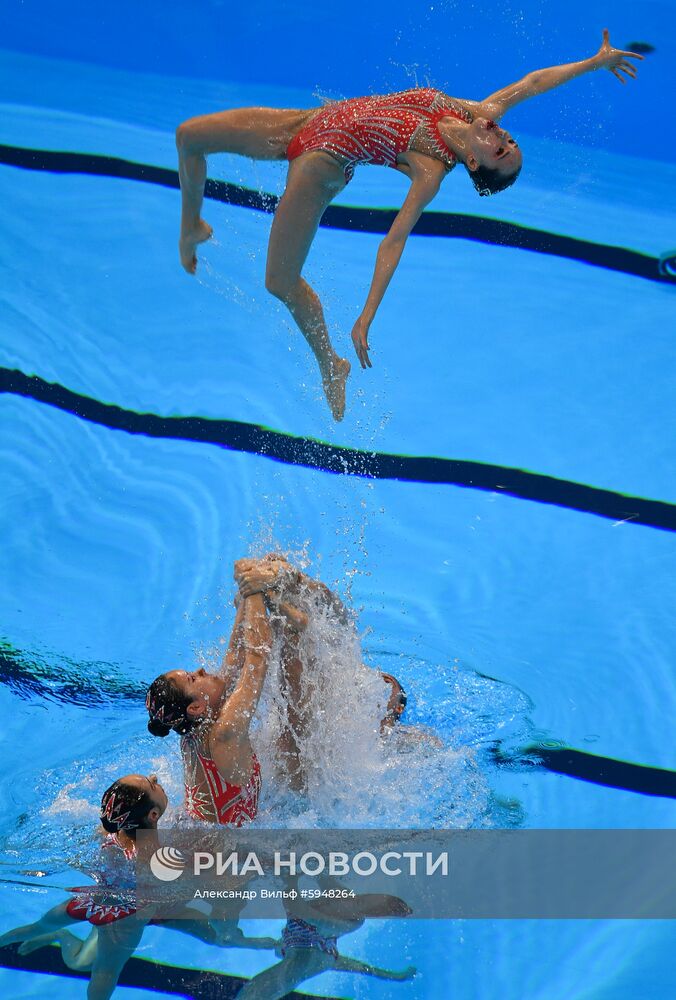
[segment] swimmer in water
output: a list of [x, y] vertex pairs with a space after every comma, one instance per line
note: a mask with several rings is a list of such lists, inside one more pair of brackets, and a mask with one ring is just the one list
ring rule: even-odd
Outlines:
[[[278, 953], [282, 960], [257, 975], [247, 983], [237, 995], [238, 1000], [280, 1000], [302, 983], [324, 972], [333, 971], [364, 975], [385, 980], [402, 982], [412, 979], [416, 973], [415, 967], [410, 966], [399, 972], [385, 969], [338, 954], [337, 938], [361, 928], [366, 918], [402, 917], [411, 914], [408, 907], [399, 897], [377, 894], [362, 894], [353, 899], [326, 899], [307, 902], [297, 898], [292, 902], [284, 901], [287, 912], [287, 919]], [[317, 881], [324, 892], [342, 888], [338, 879], [319, 876]], [[286, 878], [286, 891], [295, 890], [298, 894], [298, 878]]]
[[444, 742], [429, 729], [401, 723], [401, 718], [407, 705], [407, 694], [398, 679], [389, 673], [381, 672], [380, 676], [390, 689], [385, 715], [380, 724], [380, 733], [381, 737], [395, 741], [398, 749], [402, 749], [406, 746], [418, 746], [424, 744], [435, 749], [444, 749]]
[[[104, 888], [111, 889], [106, 895], [100, 886], [79, 890], [72, 899], [51, 909], [38, 921], [6, 933], [0, 940], [0, 946], [22, 941], [21, 953], [25, 953], [57, 940], [62, 942], [65, 963], [92, 971], [87, 997], [99, 1000], [112, 994], [122, 968], [139, 943], [146, 921], [125, 919], [139, 912], [130, 896], [135, 884], [133, 860], [137, 857], [136, 834], [139, 829], [156, 831], [158, 821], [168, 806], [167, 796], [155, 777], [134, 774], [118, 779], [102, 796], [100, 819], [104, 835], [101, 845], [101, 876]], [[87, 920], [99, 933], [91, 936], [84, 941], [71, 935], [60, 939], [63, 927]], [[149, 847], [148, 858], [159, 843], [144, 842], [144, 851]]]
[[502, 191], [516, 181], [522, 166], [522, 153], [514, 138], [497, 124], [512, 107], [594, 70], [607, 69], [622, 83], [637, 76], [631, 60], [644, 58], [640, 53], [613, 49], [606, 29], [598, 53], [578, 62], [538, 70], [478, 101], [453, 98], [434, 88], [418, 88], [394, 94], [334, 101], [315, 109], [240, 108], [192, 118], [179, 125], [176, 134], [182, 199], [182, 214], [179, 247], [181, 264], [192, 275], [197, 267], [196, 246], [212, 237], [212, 229], [201, 217], [208, 154], [226, 152], [260, 160], [289, 160], [286, 187], [275, 214], [269, 239], [265, 282], [267, 290], [285, 304], [308, 343], [318, 364], [323, 387], [334, 420], [343, 420], [350, 363], [338, 355], [332, 345], [319, 298], [301, 273], [324, 210], [352, 177], [356, 164], [387, 165], [405, 174], [412, 181], [407, 197], [379, 248], [371, 285], [363, 308], [352, 330], [352, 341], [362, 368], [371, 367], [368, 332], [414, 225], [437, 192], [444, 177], [461, 162], [480, 196]]
[[265, 604], [261, 595], [256, 594], [239, 602], [228, 649], [225, 659], [226, 677], [218, 676], [201, 669], [191, 672], [176, 670], [160, 675], [148, 689], [146, 704], [149, 715], [148, 730], [155, 736], [164, 737], [173, 731], [180, 735], [184, 774], [186, 813], [196, 820], [240, 827], [256, 817], [261, 786], [261, 768], [251, 744], [249, 732], [262, 690], [269, 663], [271, 635]]
[[[96, 886], [79, 888], [72, 899], [49, 910], [40, 920], [7, 933], [0, 938], [0, 947], [21, 942], [20, 953], [24, 955], [53, 943], [60, 945], [64, 962], [71, 969], [91, 973], [87, 994], [89, 1000], [107, 1000], [115, 990], [122, 969], [140, 943], [145, 926], [149, 923], [180, 931], [207, 943], [222, 946], [273, 949], [277, 943], [274, 938], [247, 938], [236, 927], [236, 920], [206, 920], [188, 907], [183, 907], [171, 918], [155, 919], [153, 905], [138, 906], [135, 897], [135, 860], [148, 860], [160, 845], [157, 835], [157, 823], [169, 804], [166, 794], [156, 777], [132, 774], [118, 779], [102, 796], [100, 820], [104, 835], [101, 844], [101, 882]], [[87, 921], [93, 928], [84, 940], [65, 929], [70, 925]], [[149, 831], [151, 836], [144, 838], [142, 848], [137, 842], [138, 829]]]
[[[278, 748], [282, 775], [293, 790], [302, 786], [293, 734], [302, 732], [307, 720], [298, 692], [303, 665], [298, 652], [298, 635], [307, 623], [301, 600], [321, 605], [340, 620], [346, 620], [347, 613], [342, 603], [326, 586], [309, 578], [274, 553], [261, 560], [239, 560], [235, 565], [236, 580], [246, 576], [248, 583], [240, 589], [234, 625], [220, 675], [201, 669], [190, 672], [176, 670], [160, 675], [148, 689], [146, 704], [149, 715], [148, 730], [161, 738], [173, 731], [180, 735], [184, 772], [186, 813], [195, 820], [239, 827], [256, 818], [261, 787], [261, 768], [250, 741], [249, 731], [261, 695], [270, 660], [273, 630], [282, 627], [282, 685], [287, 697], [288, 720]], [[285, 598], [271, 595], [271, 582], [285, 579]]]
[[[64, 961], [70, 968], [91, 972], [87, 993], [89, 1000], [107, 1000], [112, 995], [123, 967], [140, 942], [144, 928], [154, 915], [152, 907], [137, 908], [133, 895], [135, 887], [134, 860], [142, 855], [137, 848], [136, 834], [138, 830], [156, 831], [158, 821], [167, 808], [167, 796], [156, 777], [134, 774], [118, 779], [102, 796], [100, 819], [104, 834], [101, 844], [101, 884], [78, 889], [72, 899], [54, 907], [36, 922], [8, 932], [0, 938], [0, 946], [21, 942], [20, 953], [25, 954], [54, 942], [61, 944]], [[92, 925], [92, 932], [83, 940], [64, 929], [83, 920]], [[147, 859], [159, 845], [157, 838], [151, 836], [144, 842], [142, 854]], [[199, 921], [186, 921], [181, 929], [191, 934], [196, 924], [198, 937], [205, 938]]]

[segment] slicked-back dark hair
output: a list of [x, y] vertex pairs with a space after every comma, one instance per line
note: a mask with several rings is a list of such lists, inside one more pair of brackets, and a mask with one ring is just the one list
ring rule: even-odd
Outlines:
[[118, 833], [122, 831], [134, 840], [137, 828], [151, 828], [152, 824], [148, 821], [148, 814], [155, 805], [147, 791], [135, 785], [129, 784], [122, 779], [118, 779], [103, 794], [101, 804], [100, 821], [105, 830], [109, 833]]
[[521, 166], [510, 175], [506, 175], [499, 170], [483, 166], [479, 166], [476, 170], [472, 171], [467, 168], [469, 176], [475, 188], [478, 192], [480, 196], [488, 196], [504, 190], [514, 184], [521, 170]]
[[147, 690], [146, 707], [149, 713], [148, 729], [151, 734], [160, 737], [166, 737], [172, 729], [181, 735], [188, 733], [195, 725], [188, 717], [187, 709], [193, 700], [182, 692], [174, 680], [164, 674], [156, 678]]

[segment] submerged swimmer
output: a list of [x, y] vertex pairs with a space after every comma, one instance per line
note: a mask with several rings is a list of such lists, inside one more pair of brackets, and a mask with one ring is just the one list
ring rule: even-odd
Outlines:
[[[101, 805], [100, 820], [105, 836], [101, 844], [102, 858], [101, 885], [75, 890], [74, 898], [51, 909], [36, 922], [8, 932], [0, 938], [0, 947], [21, 942], [20, 953], [26, 954], [53, 943], [60, 945], [64, 962], [70, 969], [91, 973], [87, 993], [89, 1000], [107, 1000], [113, 994], [123, 967], [138, 946], [148, 922], [179, 931], [207, 943], [220, 946], [272, 949], [277, 943], [273, 938], [252, 938], [244, 936], [237, 926], [237, 920], [207, 920], [188, 907], [179, 907], [170, 918], [155, 919], [153, 905], [139, 904], [135, 898], [135, 860], [148, 860], [158, 847], [157, 824], [169, 804], [166, 794], [156, 777], [133, 774], [119, 779], [103, 794]], [[85, 940], [73, 934], [66, 927], [84, 921], [93, 926]], [[141, 847], [137, 841], [138, 829], [151, 832]]]
[[389, 673], [381, 672], [380, 676], [390, 689], [386, 712], [380, 724], [380, 735], [385, 738], [392, 739], [396, 742], [397, 747], [401, 749], [406, 745], [413, 746], [425, 744], [430, 747], [441, 750], [444, 746], [443, 741], [429, 729], [401, 723], [401, 718], [407, 705], [407, 694], [398, 679]]
[[[408, 916], [411, 911], [403, 901], [394, 896], [373, 894], [362, 894], [353, 899], [328, 899], [305, 902], [298, 897], [289, 905], [286, 899], [287, 919], [278, 953], [281, 961], [257, 975], [246, 984], [238, 994], [238, 1000], [280, 1000], [302, 983], [324, 972], [331, 971], [354, 973], [391, 981], [408, 981], [416, 975], [416, 969], [410, 966], [399, 972], [385, 969], [339, 954], [337, 946], [338, 937], [356, 930], [362, 926], [366, 917], [377, 918]], [[323, 890], [328, 892], [341, 887], [338, 880], [319, 876], [317, 881]], [[286, 890], [295, 889], [297, 894], [298, 879], [288, 878]]]
[[226, 152], [262, 160], [289, 160], [286, 188], [275, 213], [269, 240], [265, 281], [267, 290], [286, 305], [317, 359], [325, 394], [335, 420], [343, 419], [349, 362], [338, 355], [332, 345], [319, 298], [301, 273], [324, 210], [352, 177], [355, 165], [365, 163], [390, 166], [405, 174], [412, 183], [406, 199], [379, 248], [373, 277], [364, 307], [352, 331], [352, 340], [362, 368], [371, 367], [368, 338], [370, 326], [403, 252], [407, 237], [451, 169], [462, 162], [480, 196], [496, 193], [512, 185], [521, 170], [522, 154], [514, 138], [496, 124], [513, 106], [594, 70], [609, 69], [621, 83], [637, 74], [629, 59], [643, 59], [641, 53], [617, 50], [610, 45], [608, 31], [604, 29], [602, 45], [595, 56], [576, 62], [535, 71], [479, 101], [453, 98], [434, 88], [418, 88], [394, 94], [331, 102], [318, 109], [242, 108], [196, 117], [181, 124], [177, 131], [182, 208], [179, 248], [182, 266], [192, 275], [197, 267], [196, 246], [212, 236], [212, 229], [201, 217], [208, 154]]
[[[0, 938], [0, 946], [22, 941], [20, 951], [24, 954], [53, 942], [60, 943], [65, 963], [70, 967], [91, 972], [87, 995], [90, 1000], [107, 1000], [112, 995], [123, 967], [140, 942], [145, 926], [153, 916], [151, 908], [145, 916], [129, 896], [135, 885], [133, 860], [137, 857], [136, 833], [138, 829], [156, 830], [158, 821], [167, 807], [167, 796], [154, 776], [128, 775], [115, 782], [102, 796], [100, 820], [106, 835], [101, 844], [103, 884], [111, 890], [108, 898], [95, 886], [91, 892], [80, 890], [74, 898], [49, 910], [40, 920], [7, 933]], [[94, 928], [84, 941], [63, 929], [80, 921], [88, 921]], [[143, 846], [149, 857], [158, 845], [150, 838]]]

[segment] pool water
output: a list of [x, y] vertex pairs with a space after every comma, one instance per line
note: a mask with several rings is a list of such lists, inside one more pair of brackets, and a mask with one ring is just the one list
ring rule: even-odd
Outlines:
[[[217, 664], [232, 621], [233, 560], [280, 547], [343, 595], [355, 613], [364, 662], [396, 673], [410, 694], [406, 719], [440, 734], [444, 751], [406, 761], [404, 789], [383, 761], [376, 786], [362, 757], [339, 800], [320, 792], [301, 810], [267, 792], [258, 823], [356, 826], [368, 816], [383, 827], [669, 828], [674, 825], [673, 793], [640, 794], [636, 765], [672, 770], [674, 705], [673, 434], [674, 284], [565, 256], [446, 236], [413, 236], [371, 330], [373, 370], [353, 368], [344, 423], [330, 421], [306, 346], [283, 310], [262, 288], [271, 214], [208, 199], [203, 212], [216, 231], [192, 280], [179, 267], [176, 246], [180, 195], [169, 186], [90, 172], [96, 155], [175, 170], [174, 127], [186, 116], [237, 105], [312, 106], [318, 99], [434, 82], [461, 96], [505, 83], [534, 67], [593, 53], [607, 19], [616, 45], [641, 37], [657, 46], [625, 89], [603, 73], [515, 110], [510, 126], [524, 149], [525, 167], [516, 187], [481, 203], [458, 169], [434, 201], [433, 211], [483, 217], [657, 258], [674, 248], [673, 163], [654, 137], [674, 38], [673, 11], [571, 7], [564, 17], [552, 4], [524, 4], [497, 14], [452, 4], [354, 12], [354, 39], [378, 17], [385, 26], [369, 60], [360, 42], [339, 66], [323, 36], [347, 41], [346, 19], [327, 7], [294, 11], [275, 36], [282, 13], [259, 6], [239, 14], [205, 1], [198, 26], [173, 4], [95, 16], [77, 3], [57, 17], [47, 4], [12, 5], [0, 63], [0, 145], [11, 150], [87, 154], [76, 173], [0, 165], [2, 293], [0, 454], [2, 458], [1, 704], [6, 721], [0, 823], [3, 863], [0, 932], [34, 919], [61, 900], [88, 851], [100, 793], [120, 772], [156, 770], [175, 804], [181, 799], [177, 747], [145, 736], [144, 685], [165, 668]], [[389, 968], [418, 967], [416, 979], [401, 984], [327, 972], [299, 989], [317, 996], [542, 1000], [664, 1000], [675, 992], [670, 924], [656, 921], [410, 921], [372, 921], [341, 943], [341, 952]], [[218, 974], [249, 977], [271, 964], [271, 953], [209, 947], [165, 929], [147, 928], [125, 994], [133, 1000], [170, 989], [170, 966], [206, 971], [189, 996], [228, 995]], [[351, 358], [349, 333], [366, 294], [380, 235], [354, 228], [320, 228], [305, 272], [320, 293], [337, 347]], [[54, 948], [21, 959], [0, 949], [3, 996], [82, 998], [86, 984], [61, 974]], [[338, 207], [388, 209], [401, 204], [408, 182], [393, 171], [362, 167], [337, 200]], [[609, 757], [627, 764], [615, 788], [534, 765], [526, 749], [545, 745], [579, 750], [592, 777]], [[286, 166], [219, 156], [209, 162], [210, 178], [279, 197]], [[358, 649], [348, 643], [331, 660], [334, 701], [362, 676]], [[359, 722], [342, 716], [324, 735], [344, 772]], [[467, 40], [446, 64], [441, 31]], [[270, 428], [271, 439], [236, 428], [243, 424]], [[316, 448], [316, 440], [352, 450], [338, 455]], [[255, 933], [280, 933], [278, 921]], [[497, 53], [489, 71], [483, 49]], [[497, 747], [511, 766], [496, 765]]]

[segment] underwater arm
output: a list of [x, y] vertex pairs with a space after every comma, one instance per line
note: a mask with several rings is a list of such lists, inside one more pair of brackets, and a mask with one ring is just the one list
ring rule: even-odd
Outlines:
[[627, 59], [643, 59], [642, 54], [614, 49], [610, 44], [608, 30], [604, 28], [601, 48], [594, 56], [580, 61], [542, 69], [530, 73], [515, 83], [496, 92], [480, 102], [479, 107], [486, 117], [499, 118], [516, 105], [528, 99], [556, 88], [586, 73], [600, 69], [608, 69], [623, 83], [627, 82], [623, 74], [632, 79], [636, 77], [636, 68]]
[[379, 246], [374, 273], [365, 305], [351, 333], [356, 352], [363, 369], [372, 367], [369, 355], [368, 335], [370, 326], [401, 258], [406, 241], [424, 209], [437, 193], [446, 171], [441, 161], [428, 156], [408, 152], [407, 156], [412, 180], [409, 192], [389, 231]]

